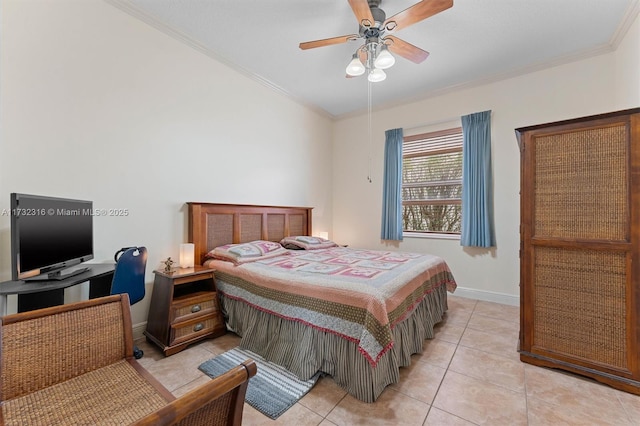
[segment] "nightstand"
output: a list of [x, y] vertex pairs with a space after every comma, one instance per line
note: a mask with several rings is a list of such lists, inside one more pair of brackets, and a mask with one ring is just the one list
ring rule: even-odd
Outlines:
[[149, 342], [154, 343], [160, 347], [167, 356], [177, 353], [191, 344], [206, 338], [217, 337], [225, 333], [225, 326], [217, 297], [213, 270], [205, 267], [197, 266], [191, 268], [181, 268], [171, 272], [167, 272], [159, 270], [154, 271], [155, 277], [146, 330], [144, 334]]

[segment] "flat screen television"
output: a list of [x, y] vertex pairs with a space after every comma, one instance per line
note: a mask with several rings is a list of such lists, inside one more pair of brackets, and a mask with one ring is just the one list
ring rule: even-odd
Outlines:
[[60, 280], [86, 271], [88, 268], [79, 268], [69, 272], [64, 270], [93, 259], [93, 210], [91, 201], [11, 193], [11, 236], [12, 280]]

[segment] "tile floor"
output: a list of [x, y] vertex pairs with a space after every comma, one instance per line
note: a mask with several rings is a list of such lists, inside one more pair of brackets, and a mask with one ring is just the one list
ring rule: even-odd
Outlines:
[[[519, 311], [517, 307], [451, 296], [446, 319], [436, 327], [435, 339], [425, 341], [424, 353], [414, 355], [412, 365], [401, 370], [401, 382], [388, 387], [374, 404], [363, 403], [346, 394], [330, 377], [322, 378], [310, 392], [276, 421], [271, 420], [245, 403], [243, 425], [428, 425], [640, 425], [640, 397], [625, 393], [583, 378], [522, 363], [516, 351], [519, 326]], [[204, 341], [166, 359], [155, 347], [142, 340], [136, 343], [146, 352], [140, 363], [175, 395], [180, 395], [210, 379], [196, 368], [203, 362], [237, 345], [240, 338], [230, 333], [217, 339]]]

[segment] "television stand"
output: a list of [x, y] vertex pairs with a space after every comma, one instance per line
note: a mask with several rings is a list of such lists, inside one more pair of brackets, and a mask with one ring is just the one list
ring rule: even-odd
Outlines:
[[54, 272], [48, 274], [30, 278], [24, 280], [25, 282], [40, 281], [59, 281], [64, 280], [69, 278], [89, 271], [91, 269], [88, 267], [82, 267], [80, 268], [66, 271], [62, 270]]
[[89, 281], [89, 299], [109, 295], [115, 268], [115, 263], [92, 263], [86, 265], [90, 270], [57, 280], [41, 281], [7, 281], [0, 283], [0, 315], [5, 315], [7, 311], [7, 295], [17, 294], [18, 304], [17, 308], [18, 312], [22, 312], [64, 304], [64, 289]]

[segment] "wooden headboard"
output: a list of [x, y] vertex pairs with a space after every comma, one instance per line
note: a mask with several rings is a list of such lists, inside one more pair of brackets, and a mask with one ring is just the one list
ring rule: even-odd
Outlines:
[[206, 253], [218, 246], [233, 243], [240, 243], [258, 240], [266, 240], [278, 242], [285, 236], [310, 235], [312, 230], [312, 208], [306, 207], [293, 207], [221, 204], [189, 202], [189, 214], [188, 241], [195, 244], [195, 261], [200, 264], [204, 263]]

